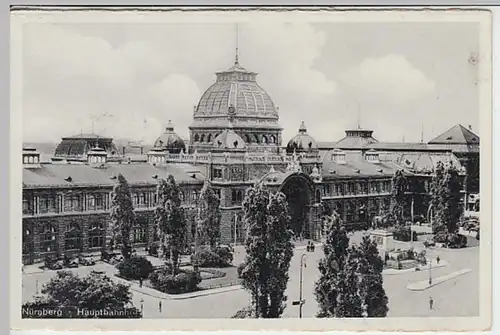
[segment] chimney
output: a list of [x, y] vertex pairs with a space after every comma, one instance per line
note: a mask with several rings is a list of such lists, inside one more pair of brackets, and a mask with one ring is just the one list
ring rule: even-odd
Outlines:
[[40, 160], [40, 153], [35, 150], [37, 149], [33, 148], [23, 148], [22, 155], [23, 168], [39, 168], [41, 167]]

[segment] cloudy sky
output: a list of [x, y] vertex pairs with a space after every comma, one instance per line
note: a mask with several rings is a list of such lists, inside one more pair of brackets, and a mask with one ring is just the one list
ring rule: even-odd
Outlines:
[[[280, 121], [285, 142], [296, 133], [301, 121], [305, 121], [308, 131], [319, 141], [335, 141], [343, 137], [345, 128], [357, 127], [359, 113], [362, 127], [373, 129], [375, 137], [381, 141], [419, 141], [423, 122], [424, 140], [428, 140], [458, 123], [478, 129], [478, 65], [473, 61], [479, 52], [478, 27], [473, 23], [277, 23], [263, 25], [247, 23], [239, 24], [240, 63], [249, 70], [259, 72], [258, 81], [280, 108]], [[96, 132], [117, 138], [127, 138], [152, 143], [161, 133], [168, 120], [172, 120], [179, 135], [187, 137], [193, 110], [202, 94], [215, 80], [214, 72], [228, 68], [233, 65], [236, 42], [236, 24], [163, 24], [155, 23], [63, 24], [31, 23], [23, 26], [23, 137], [25, 141], [57, 141], [62, 137], [91, 131], [94, 119]]]

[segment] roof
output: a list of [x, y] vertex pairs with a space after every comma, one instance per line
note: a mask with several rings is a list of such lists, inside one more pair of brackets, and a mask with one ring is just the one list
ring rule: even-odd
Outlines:
[[346, 140], [344, 143], [339, 146], [336, 144], [339, 142], [318, 142], [318, 147], [323, 150], [328, 149], [339, 148], [347, 150], [368, 150], [372, 149], [380, 151], [451, 151], [451, 148], [444, 146], [433, 145], [425, 143], [397, 142], [378, 142], [370, 143], [367, 141], [349, 140], [351, 141]]
[[328, 177], [334, 178], [335, 177], [350, 177], [354, 176], [359, 177], [379, 177], [392, 176], [396, 171], [401, 169], [400, 165], [390, 162], [381, 162], [377, 164], [372, 163], [359, 159], [351, 159], [347, 156], [345, 164], [339, 164], [333, 161], [332, 160], [330, 155], [325, 155], [323, 162], [322, 174], [323, 178]]
[[108, 140], [106, 141], [112, 140], [112, 138], [91, 133], [81, 133], [72, 136], [66, 137], [61, 138], [64, 139], [93, 139], [93, 140], [97, 139], [104, 140]]
[[212, 115], [226, 115], [230, 106], [234, 107], [236, 116], [266, 116], [278, 119], [278, 110], [268, 93], [264, 89], [259, 86], [255, 80], [256, 74], [246, 70], [236, 61], [233, 67], [226, 71], [217, 73], [217, 81], [208, 88], [204, 93], [194, 111], [194, 118]]
[[244, 140], [231, 129], [230, 128], [225, 130], [220, 134], [213, 140], [213, 149], [220, 150], [236, 150], [243, 151], [247, 148]]
[[288, 143], [286, 149], [287, 153], [298, 152], [309, 151], [316, 150], [317, 152], [318, 146], [314, 138], [307, 133], [307, 129], [303, 121], [300, 126], [298, 134], [293, 137]]
[[429, 144], [475, 144], [479, 145], [479, 136], [475, 134], [470, 130], [460, 124], [457, 124], [429, 142]]
[[[111, 187], [116, 183], [111, 178], [121, 173], [131, 185], [152, 185], [156, 184], [155, 175], [161, 178], [167, 178], [171, 173], [179, 184], [202, 184], [206, 177], [196, 167], [186, 164], [168, 164], [155, 166], [145, 163], [137, 163], [133, 164], [107, 164], [103, 167], [97, 168], [84, 164], [42, 164], [40, 168], [34, 169], [23, 169], [23, 187], [31, 188], [54, 187], [96, 186]], [[71, 181], [66, 180], [70, 177]]]
[[178, 153], [181, 151], [186, 149], [186, 145], [179, 135], [175, 133], [173, 124], [169, 120], [169, 123], [165, 129], [165, 132], [154, 142], [154, 147], [164, 149], [174, 153]]

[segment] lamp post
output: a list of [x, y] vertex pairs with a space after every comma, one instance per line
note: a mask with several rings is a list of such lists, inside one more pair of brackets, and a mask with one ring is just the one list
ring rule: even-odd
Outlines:
[[237, 239], [237, 218], [238, 220], [237, 214], [235, 214], [234, 219], [234, 246], [236, 249]]
[[140, 302], [141, 306], [140, 304], [141, 315], [143, 315], [143, 306], [144, 300], [145, 299], [141, 298]]
[[39, 294], [39, 280], [36, 280], [36, 294]]
[[299, 290], [299, 300], [292, 303], [294, 305], [299, 305], [299, 318], [302, 318], [302, 307], [305, 303], [305, 300], [303, 300], [303, 268], [307, 266], [305, 262], [307, 258], [307, 256], [305, 253], [301, 255], [300, 264]]

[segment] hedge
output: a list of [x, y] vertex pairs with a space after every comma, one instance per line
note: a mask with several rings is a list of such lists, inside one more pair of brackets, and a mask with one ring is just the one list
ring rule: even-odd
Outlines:
[[132, 257], [123, 261], [116, 266], [119, 272], [119, 275], [125, 278], [136, 280], [145, 279], [154, 271], [154, 267], [149, 260], [142, 256], [132, 256]]
[[233, 255], [231, 251], [228, 247], [216, 247], [216, 250], [212, 250], [208, 247], [204, 246], [197, 249], [191, 257], [192, 264], [195, 264], [200, 267], [225, 267], [230, 266], [233, 259]]
[[453, 233], [438, 233], [433, 238], [436, 243], [440, 243], [444, 244], [445, 247], [452, 248], [463, 248], [467, 246], [467, 237], [459, 234]]
[[148, 276], [152, 287], [164, 293], [176, 294], [192, 292], [198, 290], [197, 286], [202, 280], [200, 273], [197, 271], [185, 269], [180, 269], [178, 273], [174, 276], [170, 267], [163, 267], [163, 268], [156, 270]]

